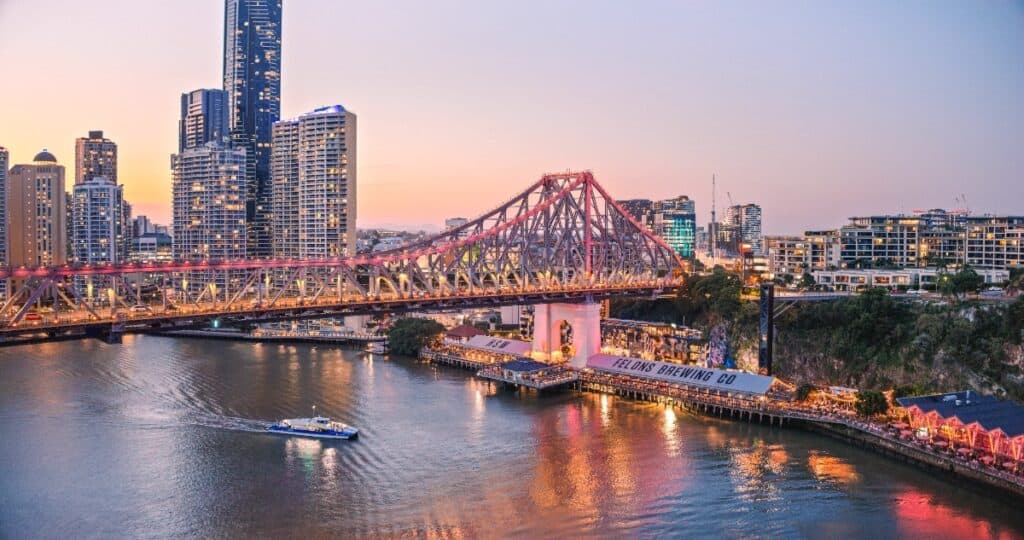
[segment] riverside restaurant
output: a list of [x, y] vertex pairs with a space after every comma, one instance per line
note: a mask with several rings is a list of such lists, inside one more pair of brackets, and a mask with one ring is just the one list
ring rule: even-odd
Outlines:
[[587, 369], [618, 375], [650, 380], [659, 384], [721, 396], [748, 399], [763, 398], [777, 379], [773, 377], [744, 372], [701, 367], [667, 362], [651, 361], [605, 354], [597, 354], [590, 357], [587, 362]]
[[896, 425], [902, 438], [924, 440], [930, 445], [965, 459], [973, 459], [1011, 471], [1020, 472], [1024, 467], [1024, 407], [1013, 402], [968, 391], [895, 399], [906, 414], [907, 424]]

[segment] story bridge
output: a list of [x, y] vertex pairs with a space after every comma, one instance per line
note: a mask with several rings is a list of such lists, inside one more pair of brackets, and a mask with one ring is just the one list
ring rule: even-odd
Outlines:
[[[8, 294], [0, 309], [0, 338], [10, 341], [25, 338], [43, 340], [88, 335], [114, 340], [123, 333], [172, 330], [204, 326], [216, 319], [231, 324], [513, 304], [563, 305], [571, 311], [581, 303], [597, 308], [593, 300], [622, 295], [654, 295], [672, 291], [682, 283], [684, 263], [665, 242], [638, 223], [597, 183], [589, 171], [545, 175], [516, 196], [463, 225], [390, 251], [330, 259], [208, 260], [0, 268], [0, 279], [8, 283]], [[555, 313], [551, 325], [574, 316]]]

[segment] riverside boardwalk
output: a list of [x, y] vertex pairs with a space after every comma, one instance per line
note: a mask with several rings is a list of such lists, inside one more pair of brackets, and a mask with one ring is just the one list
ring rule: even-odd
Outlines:
[[[738, 391], [728, 391], [708, 386], [702, 387], [687, 381], [674, 382], [618, 373], [595, 367], [591, 363], [608, 367], [617, 365], [621, 371], [640, 362], [640, 372], [649, 364], [663, 363], [621, 358], [596, 358], [607, 355], [595, 355], [584, 369], [563, 368], [576, 374], [575, 380], [566, 379], [574, 390], [606, 393], [629, 399], [652, 402], [683, 409], [695, 413], [733, 420], [799, 428], [829, 436], [915, 465], [968, 479], [976, 484], [1024, 498], [1024, 467], [1018, 458], [1009, 470], [967, 459], [963, 456], [942, 451], [919, 439], [906, 440], [889, 425], [856, 416], [852, 411], [817, 407], [794, 402], [784, 383], [775, 380], [762, 391], [758, 387], [748, 385]], [[440, 358], [442, 363], [476, 370], [478, 376], [501, 381], [500, 367], [503, 362], [502, 355], [485, 354], [453, 345], [446, 345], [442, 351], [426, 349], [421, 356], [428, 359]], [[669, 372], [701, 380], [730, 380], [722, 374], [756, 377], [762, 376], [684, 366], [672, 366], [676, 370]], [[457, 362], [454, 358], [473, 352], [475, 360]]]

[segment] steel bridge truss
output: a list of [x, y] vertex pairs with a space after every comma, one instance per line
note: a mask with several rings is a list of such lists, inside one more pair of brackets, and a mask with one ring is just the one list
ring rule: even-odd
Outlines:
[[428, 309], [470, 305], [544, 301], [599, 296], [654, 293], [679, 286], [684, 264], [667, 244], [638, 223], [606, 193], [589, 172], [545, 175], [522, 193], [466, 224], [394, 250], [345, 258], [308, 260], [217, 260], [111, 265], [67, 265], [59, 267], [0, 268], [0, 280], [8, 280], [9, 294], [0, 307], [0, 336], [119, 325], [142, 328], [185, 327], [218, 318], [260, 321], [412, 309]]

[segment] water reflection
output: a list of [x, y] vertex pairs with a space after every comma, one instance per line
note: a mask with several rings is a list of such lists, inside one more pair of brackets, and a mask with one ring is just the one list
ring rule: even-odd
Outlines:
[[932, 495], [915, 490], [910, 487], [897, 495], [894, 504], [897, 530], [902, 536], [910, 538], [978, 538], [1009, 539], [1021, 538], [1019, 531], [1012, 531], [937, 502]]
[[676, 411], [670, 407], [665, 407], [664, 412], [663, 431], [665, 438], [665, 445], [668, 457], [678, 457], [681, 446], [678, 434]]
[[824, 482], [832, 482], [847, 485], [860, 481], [860, 476], [856, 471], [853, 465], [837, 457], [825, 454], [816, 450], [811, 450], [808, 455], [808, 468], [817, 479]]
[[[591, 393], [515, 394], [462, 371], [434, 367], [394, 356], [386, 362], [359, 352], [320, 347], [181, 340], [147, 336], [128, 338], [122, 347], [87, 341], [0, 350], [0, 528], [0, 537], [136, 537], [158, 531], [168, 536], [261, 537], [672, 537], [695, 530], [708, 537], [767, 536], [878, 536], [1013, 537], [1024, 525], [1018, 509], [1000, 498], [956, 489], [921, 472], [815, 435], [693, 415], [681, 410]], [[307, 414], [314, 402], [323, 413], [361, 428], [359, 441], [321, 441], [264, 434], [265, 421]]]

